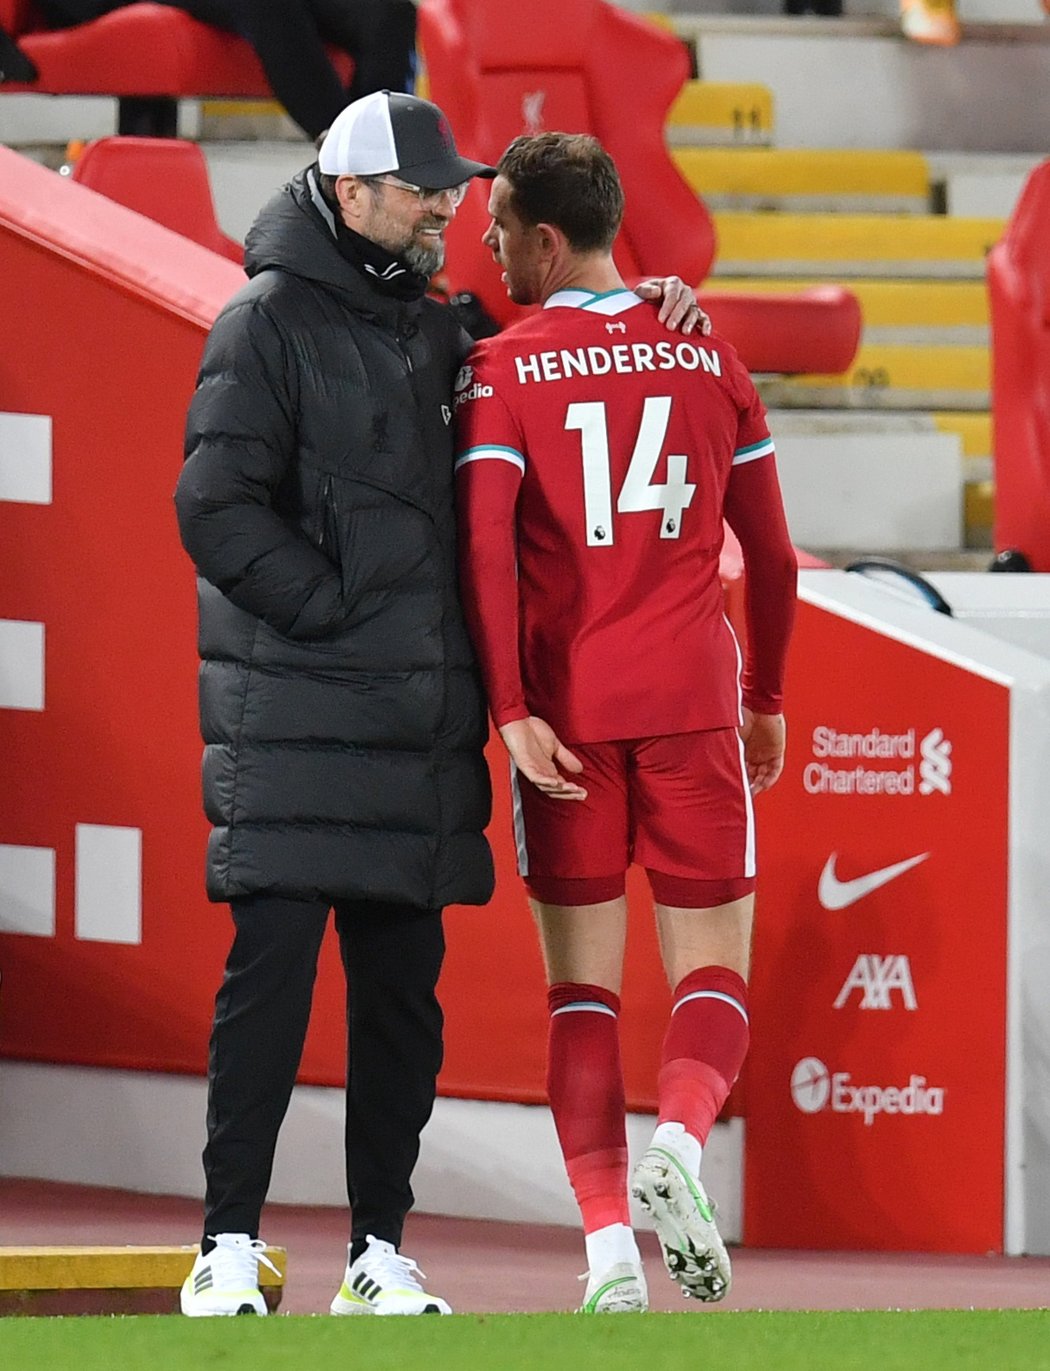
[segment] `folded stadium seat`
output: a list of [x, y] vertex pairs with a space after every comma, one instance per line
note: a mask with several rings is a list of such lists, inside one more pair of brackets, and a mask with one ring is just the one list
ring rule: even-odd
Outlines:
[[[30, 0], [0, 0], [0, 22], [38, 69], [39, 79], [32, 84], [0, 83], [0, 92], [29, 92], [56, 95], [93, 95], [119, 98], [118, 132], [175, 136], [177, 103], [180, 98], [273, 98], [255, 52], [245, 40], [194, 19], [182, 11], [161, 4], [135, 3], [70, 29], [47, 30]], [[348, 81], [353, 65], [346, 54], [329, 50], [342, 78]]]
[[223, 232], [217, 221], [206, 162], [199, 145], [185, 140], [114, 135], [88, 143], [72, 167], [72, 179], [234, 261], [243, 263], [243, 247]]
[[[708, 275], [716, 250], [714, 225], [707, 210], [682, 177], [667, 151], [664, 130], [668, 109], [690, 74], [686, 48], [674, 35], [603, 0], [532, 0], [526, 9], [505, 4], [503, 0], [422, 0], [418, 17], [431, 97], [446, 111], [463, 155], [494, 163], [512, 138], [522, 133], [556, 130], [594, 133], [616, 160], [628, 202], [616, 256], [626, 280], [673, 273], [698, 284]], [[856, 297], [842, 287], [824, 286], [774, 298], [704, 289], [697, 293], [717, 329], [733, 342], [752, 371], [839, 373], [850, 367], [859, 341], [862, 314]], [[452, 291], [473, 291], [496, 319], [505, 324], [519, 313], [507, 300], [499, 272], [480, 239], [488, 223], [484, 190], [475, 189], [461, 208], [449, 237], [449, 284]]]
[[994, 544], [997, 552], [1012, 550], [1023, 552], [1033, 571], [1050, 572], [1050, 253], [1047, 249], [1047, 225], [1050, 221], [1050, 163], [1047, 159], [1030, 173], [1003, 235], [987, 257], [987, 277], [990, 299], [992, 354], [992, 418], [995, 485]]

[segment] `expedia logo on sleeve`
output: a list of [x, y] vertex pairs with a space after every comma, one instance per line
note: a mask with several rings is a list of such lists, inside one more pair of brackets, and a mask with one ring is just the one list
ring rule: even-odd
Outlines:
[[493, 388], [475, 381], [473, 369], [469, 365], [465, 365], [459, 370], [454, 383], [455, 394], [453, 400], [453, 406], [455, 410], [464, 402], [490, 397], [494, 394]]

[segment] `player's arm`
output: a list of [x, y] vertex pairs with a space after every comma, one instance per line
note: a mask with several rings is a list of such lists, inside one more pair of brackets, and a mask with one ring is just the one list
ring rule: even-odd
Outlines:
[[788, 531], [769, 435], [739, 449], [727, 486], [724, 514], [740, 543], [745, 565], [745, 610], [748, 642], [743, 682], [744, 723], [741, 730], [750, 785], [755, 794], [772, 786], [782, 772], [786, 738], [783, 710], [783, 685], [787, 652], [794, 620], [798, 562]]
[[483, 445], [470, 447], [460, 454], [456, 468], [461, 590], [466, 618], [482, 671], [493, 720], [520, 774], [553, 798], [585, 799], [586, 791], [568, 780], [560, 769], [578, 774], [583, 765], [559, 740], [546, 722], [530, 714], [525, 701], [519, 658], [519, 610], [516, 562], [515, 508], [521, 483], [523, 458], [513, 449]]

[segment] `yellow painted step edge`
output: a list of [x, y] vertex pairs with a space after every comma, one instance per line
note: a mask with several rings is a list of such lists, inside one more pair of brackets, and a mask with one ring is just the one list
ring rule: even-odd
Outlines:
[[[44, 1246], [40, 1247], [0, 1247], [0, 1291], [24, 1290], [174, 1288], [180, 1286], [192, 1267], [198, 1247], [194, 1246], [93, 1247]], [[287, 1250], [281, 1247], [266, 1247], [266, 1254], [279, 1269], [277, 1275], [260, 1263], [260, 1284], [270, 1286], [283, 1285], [287, 1268]]]
[[678, 148], [672, 151], [672, 158], [687, 181], [701, 193], [713, 194], [792, 195], [883, 195], [926, 199], [930, 191], [929, 165], [921, 154], [908, 152], [819, 151], [755, 148]]
[[862, 346], [848, 372], [841, 375], [812, 374], [792, 378], [797, 384], [812, 388], [841, 386], [847, 376], [846, 384], [870, 386], [877, 389], [918, 390], [987, 391], [990, 381], [989, 349], [973, 347], [930, 347]]
[[764, 131], [771, 130], [774, 120], [773, 96], [769, 88], [758, 84], [689, 81], [682, 89], [668, 113], [668, 123], [672, 125], [729, 127], [743, 125]]
[[714, 214], [720, 259], [733, 262], [752, 260], [800, 261], [828, 259], [838, 261], [980, 261], [1002, 234], [1004, 221], [996, 219], [949, 218], [942, 216], [856, 215], [812, 215], [722, 212]]

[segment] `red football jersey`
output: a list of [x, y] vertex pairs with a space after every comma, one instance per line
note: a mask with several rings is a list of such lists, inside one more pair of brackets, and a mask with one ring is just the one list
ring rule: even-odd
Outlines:
[[[772, 462], [773, 444], [755, 386], [730, 345], [716, 336], [683, 338], [659, 324], [656, 308], [623, 289], [602, 295], [567, 289], [551, 297], [542, 311], [478, 345], [456, 379], [457, 467], [464, 596], [497, 725], [533, 713], [547, 720], [567, 740], [594, 742], [731, 726], [740, 723], [740, 652], [724, 611], [719, 565], [727, 487], [735, 465]], [[784, 528], [776, 479], [769, 526]]]

